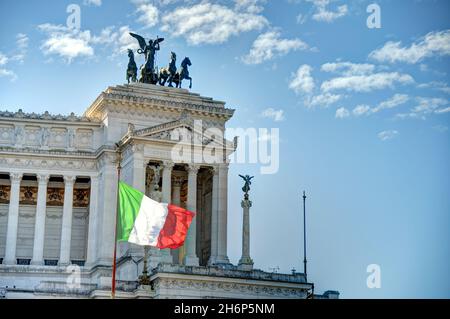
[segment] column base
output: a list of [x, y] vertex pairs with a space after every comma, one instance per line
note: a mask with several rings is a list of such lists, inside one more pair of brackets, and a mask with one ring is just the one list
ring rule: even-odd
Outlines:
[[2, 263], [2, 265], [9, 265], [14, 266], [12, 265], [17, 265], [17, 261], [16, 259], [10, 260], [4, 259]]
[[231, 264], [228, 257], [226, 256], [211, 256], [208, 262], [208, 266], [221, 265], [231, 265]]
[[199, 258], [196, 256], [185, 256], [184, 261], [184, 265], [189, 266], [199, 266]]
[[249, 271], [253, 270], [253, 264], [254, 266], [253, 260], [249, 257], [242, 257], [239, 261], [238, 265], [238, 269], [241, 270], [245, 271]]
[[70, 263], [72, 262], [66, 261], [58, 261], [58, 266], [61, 267], [66, 267], [72, 264]]
[[30, 265], [35, 266], [44, 266], [44, 261], [42, 260], [31, 260]]
[[161, 257], [161, 262], [164, 263], [173, 263], [173, 257], [172, 257], [170, 249], [162, 249], [161, 251], [160, 249]]

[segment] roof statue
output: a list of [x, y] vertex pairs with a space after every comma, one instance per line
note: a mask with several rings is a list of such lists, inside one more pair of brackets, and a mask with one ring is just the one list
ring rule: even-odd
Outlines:
[[169, 64], [167, 68], [161, 68], [159, 71], [157, 66], [155, 66], [156, 60], [156, 52], [160, 50], [160, 43], [164, 41], [164, 38], [160, 38], [157, 36], [155, 40], [150, 39], [147, 43], [144, 37], [134, 33], [130, 33], [130, 35], [137, 40], [140, 48], [135, 52], [144, 55], [145, 63], [140, 68], [140, 77], [137, 81], [137, 67], [134, 59], [134, 55], [133, 51], [129, 49], [128, 52], [129, 62], [126, 76], [128, 83], [138, 81], [142, 83], [152, 84], [164, 86], [168, 81], [168, 87], [173, 87], [172, 83], [175, 83], [177, 88], [181, 88], [182, 82], [184, 80], [190, 80], [189, 88], [192, 88], [192, 79], [189, 75], [188, 67], [192, 65], [192, 64], [188, 56], [184, 58], [181, 63], [180, 69], [177, 72], [176, 61], [176, 54], [171, 52]]

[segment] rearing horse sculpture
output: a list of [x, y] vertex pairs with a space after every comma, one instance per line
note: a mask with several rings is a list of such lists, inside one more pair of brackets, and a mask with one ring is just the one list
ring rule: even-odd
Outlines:
[[173, 79], [169, 79], [169, 86], [171, 86], [172, 81], [175, 82], [177, 88], [181, 88], [182, 81], [185, 79], [190, 80], [190, 83], [189, 88], [192, 88], [192, 79], [189, 75], [188, 65], [189, 66], [193, 65], [192, 64], [189, 58], [185, 57], [181, 64], [180, 70], [171, 78]]
[[131, 77], [131, 82], [137, 82], [137, 66], [134, 58], [134, 54], [132, 50], [128, 49], [128, 53], [129, 61], [127, 70], [126, 74], [126, 78], [128, 82], [128, 84], [130, 83], [130, 79]]

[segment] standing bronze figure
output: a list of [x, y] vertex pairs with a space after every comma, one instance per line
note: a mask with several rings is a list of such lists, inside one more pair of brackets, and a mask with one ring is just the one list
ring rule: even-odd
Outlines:
[[168, 80], [169, 82], [169, 87], [172, 87], [172, 82], [175, 75], [177, 71], [176, 62], [176, 54], [173, 52], [171, 52], [170, 60], [169, 65], [167, 68], [161, 68], [159, 74], [159, 84], [163, 86], [165, 85]]
[[248, 193], [250, 191], [251, 179], [255, 178], [253, 177], [255, 176], [244, 175], [246, 176], [240, 175], [239, 175], [244, 181], [245, 183], [242, 189], [245, 194], [244, 195], [245, 199], [248, 199], [249, 196]]
[[155, 40], [149, 40], [148, 45], [145, 40], [142, 36], [132, 33], [130, 33], [131, 36], [137, 39], [140, 47], [137, 51], [138, 54], [144, 54], [145, 60], [145, 64], [141, 68], [141, 77], [139, 81], [143, 83], [156, 84], [158, 81], [158, 75], [155, 69], [155, 59], [156, 51], [160, 50], [160, 43], [165, 39], [157, 37]]

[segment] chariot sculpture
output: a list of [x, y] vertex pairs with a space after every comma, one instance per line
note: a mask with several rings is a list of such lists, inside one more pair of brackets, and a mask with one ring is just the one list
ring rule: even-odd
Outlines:
[[158, 69], [155, 65], [156, 52], [160, 50], [160, 43], [164, 41], [164, 38], [157, 37], [154, 40], [150, 39], [147, 43], [143, 36], [133, 33], [129, 33], [133, 38], [137, 39], [140, 48], [135, 52], [144, 55], [145, 63], [140, 68], [139, 75], [141, 76], [137, 80], [138, 70], [134, 57], [134, 52], [129, 49], [128, 52], [129, 61], [126, 76], [128, 83], [133, 82], [138, 82], [150, 84], [158, 84], [164, 87], [167, 82], [169, 87], [173, 87], [173, 82], [177, 88], [181, 88], [182, 82], [184, 80], [190, 80], [189, 88], [192, 88], [192, 79], [189, 75], [188, 67], [192, 65], [189, 57], [185, 57], [180, 64], [180, 69], [177, 71], [176, 62], [176, 54], [171, 52], [169, 65], [165, 68]]

